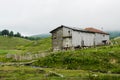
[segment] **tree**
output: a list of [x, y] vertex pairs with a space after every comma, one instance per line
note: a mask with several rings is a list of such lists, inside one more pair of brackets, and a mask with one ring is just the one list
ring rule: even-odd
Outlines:
[[0, 30], [0, 35], [1, 37], [2, 33]]
[[2, 30], [1, 34], [4, 36], [8, 36], [9, 34], [9, 30], [5, 30], [7, 29], [3, 30]]
[[17, 37], [21, 37], [21, 34], [18, 32], [13, 36]]
[[10, 31], [9, 36], [12, 37], [14, 36], [14, 32], [12, 31]]

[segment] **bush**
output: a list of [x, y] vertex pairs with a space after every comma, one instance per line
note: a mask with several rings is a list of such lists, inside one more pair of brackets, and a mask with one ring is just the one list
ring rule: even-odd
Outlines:
[[120, 68], [116, 68], [112, 70], [112, 73], [119, 74], [120, 74]]
[[[50, 67], [57, 68], [72, 69], [80, 69], [93, 71], [98, 72], [107, 73], [107, 72], [112, 70], [113, 68], [118, 69], [119, 67], [120, 66], [116, 64], [119, 64], [120, 60], [120, 51], [119, 53], [120, 48], [116, 47], [111, 48], [108, 46], [104, 46], [106, 47], [99, 47], [95, 49], [96, 48], [91, 48], [91, 49], [89, 48], [85, 50], [68, 51], [61, 52], [57, 52], [53, 53], [50, 55], [40, 59], [36, 63], [32, 64], [35, 65], [43, 67]], [[113, 59], [117, 60], [117, 62], [113, 64], [113, 62], [112, 64], [110, 60]]]

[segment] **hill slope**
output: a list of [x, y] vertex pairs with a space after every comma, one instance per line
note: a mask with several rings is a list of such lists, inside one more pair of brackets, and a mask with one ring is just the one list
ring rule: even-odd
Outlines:
[[29, 43], [32, 43], [30, 42], [32, 41], [21, 38], [13, 37], [8, 37], [0, 36], [0, 49], [5, 49], [9, 50], [10, 49], [14, 49], [18, 46], [23, 46]]
[[50, 55], [46, 57], [41, 59], [33, 64], [34, 65], [43, 67], [47, 67], [51, 68], [51, 67], [55, 68], [72, 69], [78, 69], [87, 70], [99, 72], [103, 72], [106, 73], [110, 71], [110, 72], [115, 73], [120, 73], [120, 51], [119, 53], [120, 49], [119, 46], [104, 46], [102, 47], [92, 48], [81, 50], [73, 51], [57, 52], [53, 53]]
[[120, 35], [120, 31], [107, 31], [110, 35], [110, 37], [111, 39], [117, 37], [119, 37]]
[[22, 49], [23, 49], [28, 52], [37, 53], [43, 52], [46, 51], [51, 50], [51, 38], [49, 36], [48, 38], [44, 38], [39, 40], [36, 40], [31, 43], [30, 43], [27, 45], [21, 48]]
[[49, 37], [50, 38], [45, 38], [38, 40], [36, 40], [32, 41], [21, 38], [11, 37], [12, 38], [8, 37], [4, 37], [0, 36], [0, 62], [9, 62], [19, 60], [21, 61], [25, 61], [29, 59], [30, 60], [35, 59], [35, 56], [37, 55], [34, 55], [39, 53], [40, 54], [46, 52], [44, 51], [49, 51], [51, 48], [51, 38]]
[[40, 34], [31, 36], [29, 37], [38, 38], [47, 38], [51, 36], [51, 34], [47, 33], [45, 34]]

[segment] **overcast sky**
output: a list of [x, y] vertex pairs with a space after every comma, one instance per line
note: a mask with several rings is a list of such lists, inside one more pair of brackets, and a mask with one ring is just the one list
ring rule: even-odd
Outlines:
[[94, 27], [100, 29], [103, 27], [103, 30], [120, 30], [120, 0], [0, 0], [0, 30], [7, 29], [19, 32], [23, 34], [24, 35], [31, 35], [44, 33], [48, 33], [53, 29], [61, 25], [65, 25], [67, 26], [83, 28], [88, 27]]

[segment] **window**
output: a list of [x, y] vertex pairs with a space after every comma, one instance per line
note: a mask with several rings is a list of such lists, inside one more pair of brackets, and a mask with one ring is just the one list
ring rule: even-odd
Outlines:
[[105, 34], [103, 34], [103, 37], [105, 37]]
[[67, 32], [70, 33], [70, 31]]

